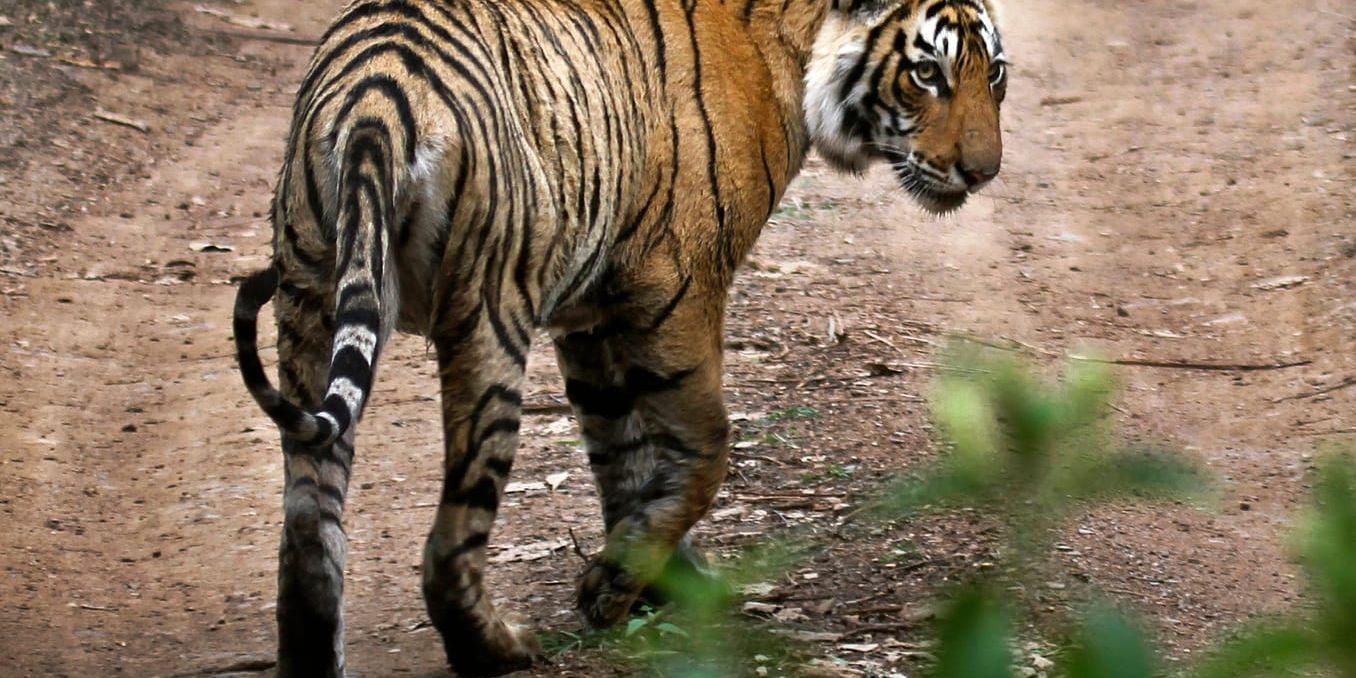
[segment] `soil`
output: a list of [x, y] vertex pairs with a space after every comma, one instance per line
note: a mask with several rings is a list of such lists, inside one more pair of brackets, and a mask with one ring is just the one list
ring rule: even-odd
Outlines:
[[[1041, 603], [1057, 610], [1080, 583], [1113, 593], [1145, 615], [1178, 663], [1246, 620], [1303, 602], [1287, 539], [1307, 501], [1308, 469], [1325, 444], [1356, 433], [1356, 201], [1353, 197], [1353, 19], [1324, 3], [1029, 0], [1008, 7], [1005, 39], [1014, 62], [1004, 120], [1007, 149], [1002, 178], [954, 217], [926, 217], [880, 172], [845, 178], [811, 162], [769, 227], [732, 293], [727, 386], [738, 437], [731, 478], [698, 541], [717, 558], [792, 524], [827, 534], [885, 479], [923, 466], [935, 448], [925, 401], [941, 348], [953, 332], [1018, 343], [1053, 372], [1072, 348], [1133, 360], [1298, 366], [1255, 371], [1123, 366], [1115, 419], [1125, 439], [1180, 449], [1208, 464], [1222, 480], [1211, 511], [1181, 504], [1115, 505], [1078, 516], [1058, 538], [1057, 571]], [[265, 666], [274, 646], [273, 601], [282, 472], [274, 429], [243, 392], [234, 368], [229, 327], [234, 277], [263, 265], [269, 253], [266, 212], [295, 89], [310, 47], [340, 3], [243, 0], [178, 5], [16, 1], [0, 11], [0, 525], [0, 672], [9, 675], [159, 675]], [[425, 624], [417, 569], [440, 478], [435, 370], [422, 340], [400, 336], [389, 353], [362, 431], [349, 515], [348, 659], [355, 675], [446, 675], [437, 635]], [[963, 515], [844, 532], [762, 597], [786, 611], [784, 627], [819, 633], [813, 653], [866, 676], [916, 672], [923, 607], [950, 581], [985, 563], [993, 541], [984, 522]], [[515, 479], [493, 541], [492, 587], [510, 606], [545, 631], [577, 631], [570, 600], [580, 563], [568, 531], [590, 552], [602, 543], [595, 497], [545, 341], [530, 357], [529, 409]], [[620, 675], [631, 671], [597, 650], [566, 649], [535, 675]]]

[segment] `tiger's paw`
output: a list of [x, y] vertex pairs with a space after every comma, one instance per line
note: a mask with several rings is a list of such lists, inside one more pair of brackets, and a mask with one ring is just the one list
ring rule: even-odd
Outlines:
[[581, 575], [577, 600], [577, 610], [586, 628], [593, 630], [607, 628], [616, 624], [628, 616], [632, 606], [638, 598], [642, 588], [633, 576], [618, 564], [602, 558], [595, 558]]
[[499, 621], [493, 627], [494, 631], [488, 634], [483, 645], [470, 647], [465, 638], [444, 638], [450, 665], [458, 676], [498, 676], [530, 668], [535, 661], [544, 655], [535, 633], [525, 626], [509, 622]]

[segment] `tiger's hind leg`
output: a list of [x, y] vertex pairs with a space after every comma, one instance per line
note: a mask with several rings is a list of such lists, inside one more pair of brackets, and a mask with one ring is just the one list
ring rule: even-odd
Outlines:
[[426, 543], [423, 567], [423, 593], [434, 625], [442, 636], [449, 662], [460, 675], [497, 675], [527, 668], [541, 651], [530, 631], [504, 620], [485, 588], [486, 546], [518, 444], [527, 342], [525, 333], [511, 339], [508, 328], [519, 327], [508, 312], [478, 308], [457, 327], [443, 327], [434, 332], [440, 374], [446, 455], [444, 485], [434, 525]]
[[601, 341], [586, 334], [567, 335], [556, 342], [567, 383], [567, 394], [580, 420], [592, 468], [599, 485], [608, 537], [604, 551], [592, 560], [579, 581], [578, 607], [586, 623], [598, 629], [622, 620], [645, 589], [671, 568], [700, 572], [704, 565], [687, 544], [686, 533], [708, 510], [725, 475], [729, 432], [721, 390], [721, 327], [709, 308], [721, 308], [718, 298], [704, 309], [695, 297], [679, 303], [657, 328], [629, 329]]
[[[280, 544], [277, 617], [279, 627], [278, 676], [343, 676], [345, 669], [342, 602], [347, 542], [341, 522], [354, 454], [352, 431], [328, 448], [305, 447], [284, 436], [284, 526]], [[318, 408], [324, 398], [330, 357], [332, 331], [322, 295], [284, 282], [276, 299], [280, 383], [283, 394], [306, 408]]]

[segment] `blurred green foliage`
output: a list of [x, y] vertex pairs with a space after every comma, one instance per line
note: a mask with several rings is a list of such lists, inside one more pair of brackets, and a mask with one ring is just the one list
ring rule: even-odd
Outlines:
[[1124, 498], [1186, 498], [1202, 496], [1210, 484], [1202, 467], [1178, 456], [1147, 448], [1123, 448], [1115, 443], [1108, 424], [1114, 384], [1105, 366], [1095, 362], [1071, 362], [1059, 386], [1046, 385], [1028, 368], [1006, 354], [960, 348], [950, 362], [962, 368], [945, 371], [933, 398], [933, 410], [950, 452], [920, 479], [901, 482], [885, 494], [878, 510], [886, 517], [906, 516], [923, 509], [969, 507], [982, 510], [1008, 527], [1009, 545], [1018, 567], [1029, 567], [1043, 558], [1052, 528], [1074, 511], [1096, 502]]
[[[1199, 499], [1208, 496], [1212, 484], [1202, 466], [1164, 451], [1118, 445], [1108, 423], [1114, 382], [1103, 364], [1073, 361], [1056, 384], [1048, 384], [1008, 354], [957, 349], [933, 396], [933, 414], [943, 434], [946, 454], [929, 470], [891, 486], [875, 501], [869, 514], [882, 521], [904, 519], [922, 512], [966, 508], [980, 511], [1004, 530], [999, 567], [982, 571], [953, 590], [937, 616], [933, 678], [1009, 678], [1018, 675], [1015, 654], [1023, 607], [1013, 585], [1045, 575], [1052, 536], [1070, 515], [1103, 501]], [[1336, 675], [1356, 678], [1356, 464], [1349, 453], [1329, 455], [1315, 473], [1315, 505], [1295, 546], [1310, 585], [1312, 605], [1303, 611], [1245, 630], [1206, 654], [1208, 659], [1178, 674], [1198, 678], [1288, 675]], [[655, 675], [679, 678], [719, 678], [742, 675], [791, 675], [806, 653], [767, 624], [740, 614], [740, 591], [750, 584], [775, 578], [815, 545], [812, 539], [785, 539], [758, 546], [715, 574], [681, 570], [667, 573], [657, 585], [670, 605], [647, 609], [605, 643]], [[1132, 617], [1096, 597], [1065, 622], [1062, 644], [1047, 654], [1060, 657], [1054, 674], [1070, 678], [1152, 678], [1166, 674], [1158, 663], [1159, 652], [1147, 633]], [[808, 417], [813, 410], [793, 408], [783, 418]]]
[[1228, 678], [1247, 676], [1304, 675], [1296, 672], [1319, 670], [1346, 677], [1356, 677], [1356, 461], [1350, 452], [1332, 451], [1321, 460], [1314, 475], [1315, 506], [1306, 518], [1296, 548], [1308, 582], [1312, 607], [1308, 612], [1269, 622], [1247, 631], [1219, 648], [1197, 673], [1200, 678]]

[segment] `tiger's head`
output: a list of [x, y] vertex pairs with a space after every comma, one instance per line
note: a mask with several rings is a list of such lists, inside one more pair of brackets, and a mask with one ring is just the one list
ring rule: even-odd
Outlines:
[[876, 161], [888, 162], [902, 184], [927, 211], [940, 214], [955, 210], [999, 173], [1003, 152], [998, 112], [1006, 91], [1007, 67], [996, 22], [996, 0], [831, 0], [831, 9], [816, 40], [806, 76], [806, 123], [816, 150], [832, 165], [857, 173]]

